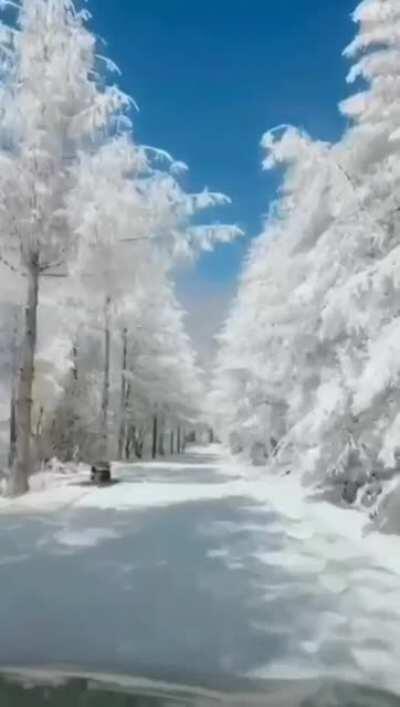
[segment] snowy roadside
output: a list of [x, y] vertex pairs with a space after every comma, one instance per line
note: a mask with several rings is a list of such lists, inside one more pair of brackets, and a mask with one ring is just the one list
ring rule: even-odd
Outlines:
[[[71, 464], [66, 465], [56, 462], [50, 468], [32, 475], [30, 479], [30, 492], [21, 498], [12, 499], [0, 494], [0, 512], [8, 512], [15, 513], [31, 511], [45, 511], [54, 509], [74, 503], [85, 491], [85, 485], [89, 479], [89, 467], [83, 464], [75, 465]], [[1, 490], [4, 494], [6, 484]]]
[[[255, 467], [241, 458], [232, 455], [226, 450], [224, 454], [223, 466], [230, 466], [233, 472], [248, 480], [247, 484], [252, 496], [260, 502], [264, 502], [273, 507], [283, 519], [287, 519], [293, 530], [287, 531], [295, 538], [307, 540], [308, 547], [313, 546], [316, 552], [322, 558], [336, 558], [340, 560], [347, 557], [367, 555], [374, 564], [400, 576], [400, 557], [399, 548], [400, 540], [398, 535], [383, 534], [373, 525], [364, 510], [356, 506], [352, 508], [339, 507], [327, 501], [322, 500], [315, 495], [315, 488], [309, 488], [303, 484], [299, 476], [293, 473], [289, 475], [282, 471], [270, 471], [265, 467]], [[396, 495], [398, 489], [397, 479], [386, 492]], [[285, 558], [281, 557], [279, 561], [285, 564]]]

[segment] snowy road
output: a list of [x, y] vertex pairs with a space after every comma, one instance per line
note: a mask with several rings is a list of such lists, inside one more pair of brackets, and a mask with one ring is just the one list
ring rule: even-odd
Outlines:
[[307, 523], [286, 516], [265, 501], [265, 483], [236, 480], [221, 463], [218, 451], [199, 450], [176, 462], [120, 469], [121, 482], [106, 490], [74, 489], [74, 500], [67, 505], [23, 512], [0, 512], [0, 666], [70, 665], [101, 671], [147, 675], [165, 679], [206, 681], [209, 676], [303, 676], [332, 673], [399, 689], [397, 668], [400, 657], [400, 575], [378, 565], [345, 538], [307, 533]]

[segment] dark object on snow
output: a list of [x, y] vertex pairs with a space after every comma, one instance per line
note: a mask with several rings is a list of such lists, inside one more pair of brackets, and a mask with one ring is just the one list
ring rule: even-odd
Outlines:
[[356, 502], [358, 492], [362, 485], [360, 482], [347, 480], [344, 483], [342, 491], [342, 499], [350, 505]]
[[101, 461], [96, 463], [92, 465], [91, 470], [91, 481], [99, 485], [111, 483], [111, 465], [109, 462]]

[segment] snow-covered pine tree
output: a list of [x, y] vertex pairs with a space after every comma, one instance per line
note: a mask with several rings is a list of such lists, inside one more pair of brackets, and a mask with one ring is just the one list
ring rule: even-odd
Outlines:
[[[235, 306], [223, 335], [217, 380], [228, 417], [228, 429], [241, 436], [238, 447], [265, 442], [276, 420], [283, 420], [281, 431], [283, 438], [276, 455], [301, 471], [312, 471], [322, 480], [330, 478], [352, 490], [346, 496], [353, 499], [359, 483], [364, 483], [372, 469], [378, 470], [380, 462], [396, 466], [398, 457], [399, 404], [399, 369], [397, 347], [400, 305], [399, 292], [399, 167], [400, 7], [393, 0], [364, 0], [353, 15], [360, 28], [357, 36], [345, 54], [359, 57], [349, 76], [350, 82], [362, 77], [365, 86], [341, 105], [342, 112], [352, 120], [342, 140], [332, 146], [299, 141], [294, 131], [286, 131], [281, 139], [270, 133], [264, 143], [270, 153], [267, 166], [283, 162], [288, 166], [280, 199], [264, 232], [252, 249]], [[278, 398], [283, 403], [283, 415], [269, 414]]]
[[398, 128], [400, 115], [400, 8], [396, 0], [364, 0], [356, 10], [353, 17], [358, 26], [357, 36], [344, 53], [356, 61], [347, 79], [351, 82], [361, 78], [365, 84], [356, 94], [341, 104], [341, 110], [352, 122], [342, 141], [342, 161], [345, 177], [352, 188], [358, 202], [359, 228], [353, 228], [352, 239], [359, 254], [358, 261], [339, 288], [333, 289], [326, 308], [326, 329], [338, 316], [338, 310], [349, 312], [342, 330], [353, 346], [341, 347], [339, 361], [351, 387], [351, 416], [357, 420], [354, 433], [360, 447], [367, 451], [372, 465], [376, 471], [381, 463], [396, 467], [396, 431], [399, 427], [399, 389], [400, 373], [396, 343], [399, 333], [400, 294], [399, 290], [400, 220], [400, 133]]
[[[222, 338], [223, 345], [219, 361], [219, 374], [224, 380], [238, 400], [226, 405], [226, 413], [234, 416], [230, 423], [236, 447], [254, 447], [256, 455], [274, 452], [277, 444], [313, 406], [313, 393], [318, 385], [321, 365], [328, 365], [326, 353], [318, 337], [321, 295], [330, 287], [335, 275], [335, 267], [323, 237], [334, 222], [337, 195], [335, 191], [342, 177], [332, 165], [329, 146], [323, 143], [314, 143], [304, 134], [290, 128], [283, 131], [268, 133], [262, 142], [268, 154], [264, 165], [269, 168], [279, 165], [287, 167], [279, 201], [274, 205], [263, 232], [251, 247], [236, 302]], [[313, 255], [318, 247], [322, 253], [318, 263]]]

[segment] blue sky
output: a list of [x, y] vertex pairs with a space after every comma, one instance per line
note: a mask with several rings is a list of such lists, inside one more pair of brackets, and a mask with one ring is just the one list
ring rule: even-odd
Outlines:
[[186, 188], [197, 190], [204, 186], [227, 193], [233, 200], [233, 206], [212, 215], [216, 220], [237, 222], [246, 232], [248, 237], [233, 246], [220, 247], [213, 254], [204, 256], [193, 271], [181, 278], [181, 291], [189, 308], [201, 293], [224, 297], [233, 290], [248, 241], [260, 231], [262, 219], [279, 183], [277, 174], [262, 173], [259, 143], [263, 132], [279, 123], [292, 123], [305, 129], [315, 138], [334, 140], [340, 136], [345, 124], [337, 111], [337, 104], [349, 91], [345, 81], [347, 64], [340, 54], [354, 34], [355, 29], [350, 17], [357, 0], [235, 0], [136, 0], [89, 0], [89, 7], [93, 15], [92, 28], [108, 42], [106, 52], [122, 70], [121, 86], [136, 99], [141, 111], [134, 120], [138, 141], [164, 148], [189, 165], [190, 173], [186, 179]]

